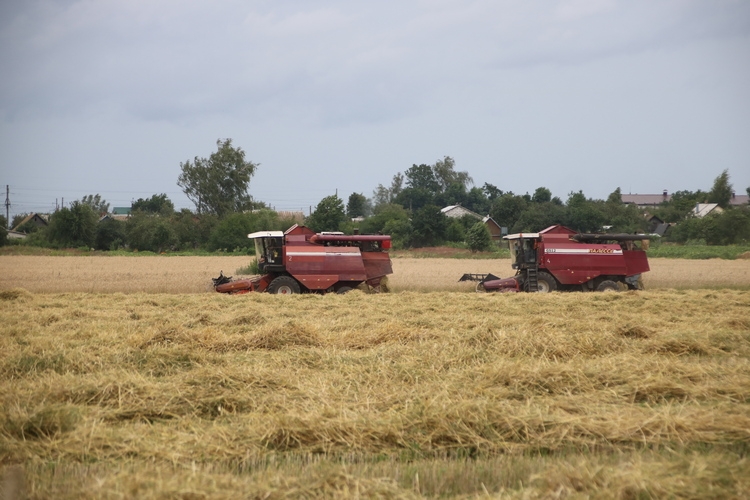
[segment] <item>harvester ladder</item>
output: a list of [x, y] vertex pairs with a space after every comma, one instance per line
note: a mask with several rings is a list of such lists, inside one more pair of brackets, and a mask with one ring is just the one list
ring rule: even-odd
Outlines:
[[527, 268], [527, 287], [529, 292], [538, 292], [538, 269], [536, 265]]

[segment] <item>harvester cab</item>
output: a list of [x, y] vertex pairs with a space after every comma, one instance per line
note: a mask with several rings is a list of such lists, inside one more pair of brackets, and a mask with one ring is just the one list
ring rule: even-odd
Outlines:
[[264, 274], [274, 272], [282, 272], [284, 269], [283, 257], [282, 253], [284, 233], [281, 231], [263, 231], [249, 234], [248, 237], [254, 241], [255, 249], [255, 254], [257, 258], [259, 271]]

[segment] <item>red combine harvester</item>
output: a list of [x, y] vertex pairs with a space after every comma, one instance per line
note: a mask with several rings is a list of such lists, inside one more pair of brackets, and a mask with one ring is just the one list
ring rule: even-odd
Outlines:
[[639, 234], [581, 234], [561, 225], [553, 225], [538, 233], [520, 233], [508, 235], [503, 238], [508, 241], [513, 261], [512, 267], [517, 270], [515, 277], [502, 279], [490, 274], [465, 274], [459, 281], [478, 280], [477, 291], [519, 292], [549, 292], [557, 290], [618, 291], [622, 288], [641, 289], [640, 278], [642, 273], [650, 271], [645, 249], [651, 236]]
[[246, 293], [252, 291], [285, 294], [312, 292], [324, 293], [328, 292], [345, 293], [363, 283], [375, 288], [380, 286], [382, 278], [393, 272], [388, 250], [391, 246], [391, 237], [387, 235], [345, 235], [341, 233], [316, 233], [304, 226], [294, 225], [286, 231], [265, 231], [253, 233], [247, 236], [255, 241], [255, 253], [261, 275], [253, 278], [234, 280], [222, 274], [213, 280], [215, 291], [225, 293]]

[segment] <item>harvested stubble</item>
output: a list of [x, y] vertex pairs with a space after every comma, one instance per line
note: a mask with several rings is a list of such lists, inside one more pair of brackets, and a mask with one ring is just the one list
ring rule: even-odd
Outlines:
[[0, 448], [3, 465], [21, 464], [30, 498], [159, 498], [163, 497], [248, 498], [401, 498], [490, 494], [505, 497], [565, 496], [569, 494], [620, 497], [741, 497], [750, 493], [750, 466], [746, 455], [750, 438], [750, 291], [660, 291], [613, 294], [520, 294], [410, 293], [289, 296], [196, 294], [35, 294], [17, 289], [0, 291]]

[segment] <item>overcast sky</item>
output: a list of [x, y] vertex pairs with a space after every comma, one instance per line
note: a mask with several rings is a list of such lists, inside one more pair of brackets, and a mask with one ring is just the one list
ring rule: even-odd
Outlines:
[[569, 192], [581, 190], [590, 198], [604, 198], [618, 186], [625, 194], [707, 189], [725, 168], [738, 195], [750, 185], [750, 0], [382, 0], [377, 2], [344, 0], [193, 0], [2, 0], [0, 6], [0, 184], [10, 186], [11, 213], [54, 210], [55, 204], [98, 192], [113, 206], [129, 206], [132, 200], [165, 192], [178, 208], [195, 208], [176, 184], [181, 162], [215, 152], [217, 139], [229, 138], [260, 166], [250, 184], [250, 195], [280, 210], [305, 210], [336, 191], [345, 202], [353, 191], [370, 197], [378, 184], [389, 185], [395, 173], [449, 156], [481, 186], [486, 182], [521, 195], [543, 185], [565, 201]]

